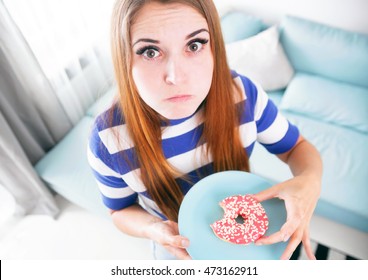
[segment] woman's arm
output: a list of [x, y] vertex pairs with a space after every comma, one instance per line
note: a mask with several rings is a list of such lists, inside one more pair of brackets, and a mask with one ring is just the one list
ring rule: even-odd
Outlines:
[[315, 179], [320, 180], [322, 176], [322, 162], [319, 153], [314, 146], [301, 136], [300, 135], [294, 147], [288, 152], [277, 155], [281, 160], [288, 164], [294, 176], [304, 175], [309, 176], [315, 177]]
[[173, 255], [180, 259], [191, 259], [185, 249], [185, 248], [189, 246], [189, 241], [187, 238], [180, 236], [177, 223], [170, 221], [164, 221], [150, 214], [137, 204], [133, 205], [118, 211], [111, 211], [112, 220], [119, 230], [127, 234], [132, 236], [150, 239], [162, 245]]
[[280, 259], [289, 259], [301, 240], [302, 241], [307, 254], [310, 259], [315, 259], [311, 248], [309, 236], [309, 224], [318, 200], [320, 194], [322, 171], [322, 162], [318, 151], [306, 140], [301, 135], [296, 144], [289, 152], [278, 155], [281, 160], [288, 164], [294, 177], [287, 181], [276, 185], [255, 195], [255, 198], [261, 201], [277, 197], [284, 200], [287, 213], [287, 221], [279, 231], [267, 237], [257, 240], [256, 244], [272, 244], [277, 242], [290, 240]]

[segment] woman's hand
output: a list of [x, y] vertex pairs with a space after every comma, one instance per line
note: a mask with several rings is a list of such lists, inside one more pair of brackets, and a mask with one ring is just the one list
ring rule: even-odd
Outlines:
[[178, 224], [172, 221], [158, 221], [151, 224], [148, 229], [148, 233], [149, 238], [166, 248], [170, 253], [179, 259], [191, 259], [185, 248], [189, 247], [189, 240], [184, 237], [179, 235]]
[[287, 213], [287, 220], [280, 230], [267, 237], [262, 237], [256, 241], [256, 245], [266, 245], [289, 240], [289, 242], [280, 259], [289, 259], [301, 241], [302, 241], [304, 248], [309, 259], [316, 259], [312, 251], [309, 234], [309, 224], [319, 196], [320, 184], [319, 180], [315, 180], [312, 178], [306, 178], [302, 176], [299, 176], [282, 183], [278, 184], [253, 196], [260, 202], [273, 198], [278, 198], [284, 200]]
[[111, 211], [111, 215], [114, 223], [118, 229], [127, 234], [132, 236], [150, 239], [163, 246], [172, 254], [179, 259], [191, 259], [185, 248], [189, 247], [189, 240], [186, 238], [179, 235], [178, 224], [171, 221], [163, 221], [158, 217], [151, 215], [138, 204], [133, 204], [133, 205], [118, 211]]
[[321, 187], [322, 167], [322, 162], [319, 153], [310, 143], [300, 136], [294, 147], [288, 152], [277, 156], [282, 160], [288, 164], [295, 178], [278, 184], [253, 196], [260, 202], [273, 198], [278, 198], [284, 200], [287, 213], [287, 219], [285, 223], [279, 231], [267, 237], [263, 237], [257, 240], [255, 244], [271, 244], [290, 240], [280, 259], [289, 259], [302, 240], [304, 248], [309, 259], [315, 259], [310, 243], [309, 230], [309, 225], [320, 194]]

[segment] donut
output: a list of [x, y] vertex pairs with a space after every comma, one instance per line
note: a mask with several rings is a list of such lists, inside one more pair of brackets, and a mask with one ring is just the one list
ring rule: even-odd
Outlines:
[[[232, 243], [246, 245], [257, 240], [264, 235], [268, 228], [269, 222], [264, 208], [259, 202], [250, 195], [235, 195], [224, 198], [219, 204], [224, 211], [224, 215], [222, 219], [217, 221], [210, 225], [215, 235], [222, 240]], [[239, 223], [235, 220], [239, 215], [244, 219], [244, 223]]]

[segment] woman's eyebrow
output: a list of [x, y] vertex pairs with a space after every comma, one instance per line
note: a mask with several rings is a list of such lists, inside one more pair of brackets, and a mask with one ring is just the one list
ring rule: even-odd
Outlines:
[[185, 37], [187, 38], [185, 39], [189, 39], [193, 37], [202, 32], [206, 32], [209, 33], [209, 31], [207, 29], [203, 28], [201, 29], [200, 29], [191, 33]]
[[[141, 38], [134, 42], [132, 46], [136, 45], [137, 43], [142, 42], [158, 44], [160, 43], [160, 41], [148, 38]], [[207, 29], [203, 28], [198, 30], [197, 30], [193, 32], [186, 36], [186, 39], [189, 39], [193, 37], [202, 32], [206, 32], [209, 33], [209, 31]]]
[[160, 43], [160, 41], [147, 38], [140, 38], [142, 39], [138, 39], [132, 46], [133, 46], [140, 42], [144, 42], [158, 44]]

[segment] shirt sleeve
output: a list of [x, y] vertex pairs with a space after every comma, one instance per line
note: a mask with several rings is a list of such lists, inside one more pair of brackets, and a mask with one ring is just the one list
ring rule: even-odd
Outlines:
[[116, 210], [120, 210], [134, 204], [137, 200], [137, 193], [130, 188], [122, 178], [116, 163], [116, 158], [110, 154], [107, 148], [100, 138], [98, 126], [96, 121], [91, 130], [87, 150], [87, 154], [88, 162], [91, 168], [101, 194], [103, 202], [108, 209]]
[[287, 120], [281, 113], [273, 102], [269, 98], [266, 92], [257, 84], [255, 84], [256, 90], [254, 112], [254, 119], [256, 123], [257, 131], [257, 141], [265, 147], [270, 153], [277, 154], [285, 153], [293, 148], [296, 143], [299, 136], [299, 132], [298, 128]]

